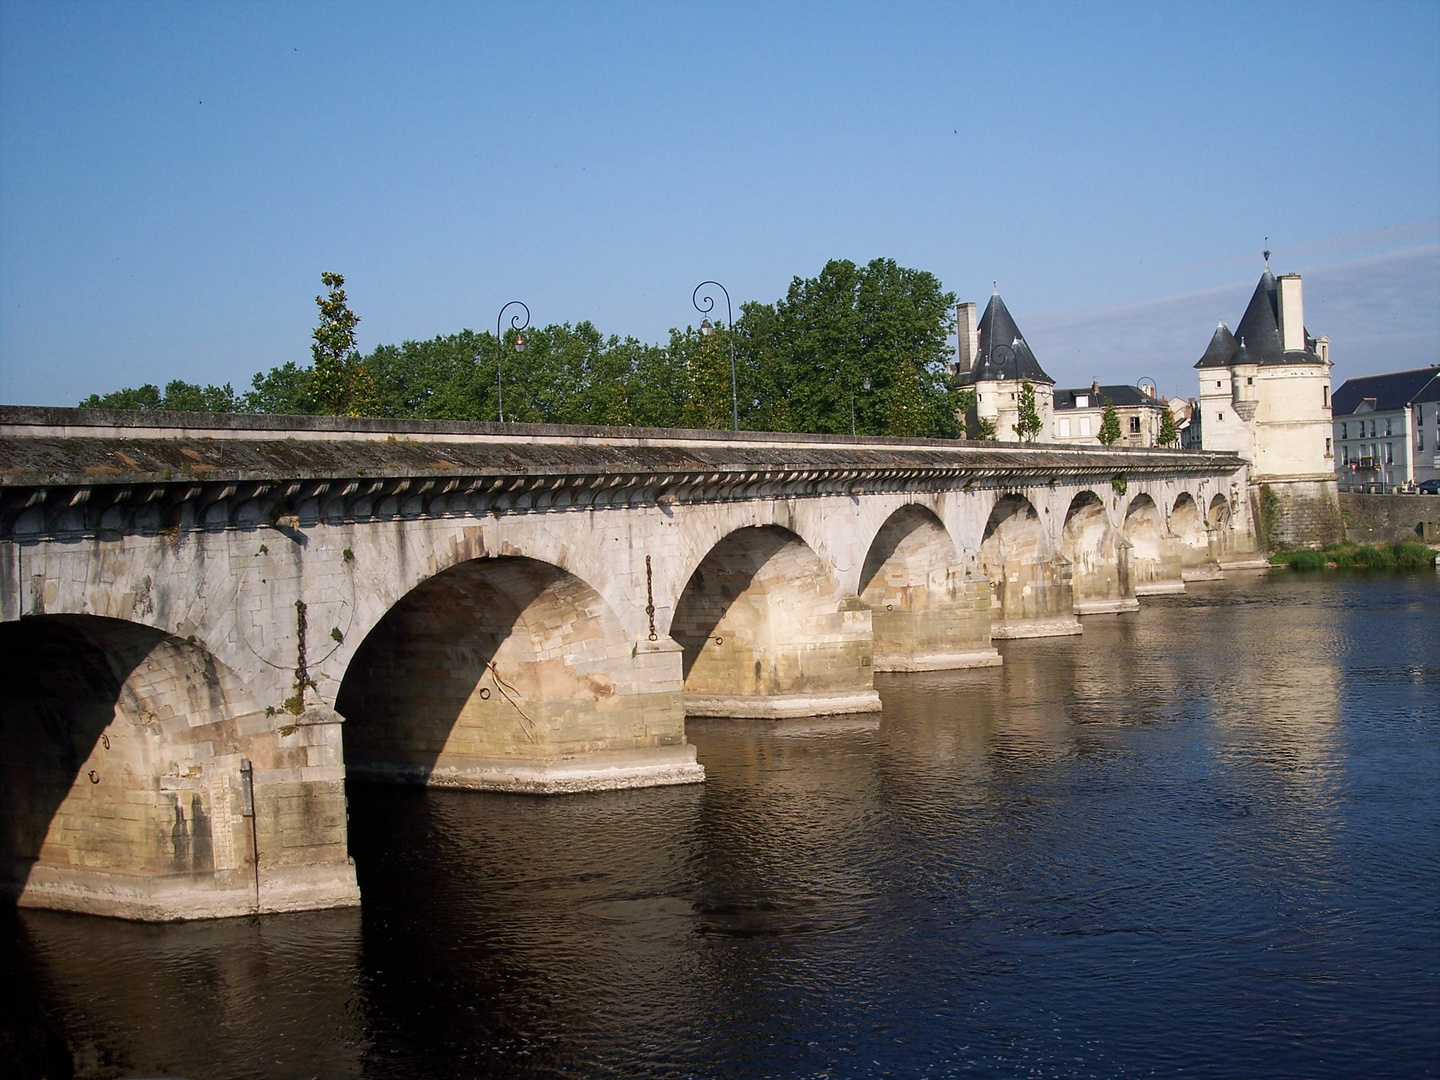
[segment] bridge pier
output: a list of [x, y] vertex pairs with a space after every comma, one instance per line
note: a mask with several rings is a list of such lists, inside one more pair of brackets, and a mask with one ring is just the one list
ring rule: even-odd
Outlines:
[[776, 526], [740, 528], [715, 546], [692, 575], [675, 610], [670, 634], [683, 648], [685, 713], [696, 716], [774, 718], [880, 711], [881, 702], [873, 686], [872, 610], [860, 597], [843, 595], [829, 571], [799, 536]]
[[705, 774], [684, 734], [680, 646], [668, 640], [631, 642], [605, 601], [586, 583], [552, 565], [527, 558], [493, 557], [467, 561], [431, 578], [395, 605], [365, 639], [348, 669], [336, 703], [348, 717], [346, 747], [352, 774], [363, 779], [485, 790], [548, 794], [700, 782]]
[[1084, 491], [1074, 497], [1067, 511], [1062, 533], [1061, 553], [1071, 564], [1073, 603], [1076, 616], [1137, 610], [1139, 605], [1130, 587], [1129, 563], [1130, 545], [1116, 536], [1100, 497], [1092, 491]]
[[956, 554], [954, 544], [936, 516], [914, 504], [892, 515], [871, 545], [861, 576], [861, 596], [871, 610], [875, 671], [916, 671], [998, 666], [1002, 659], [991, 643], [989, 582], [967, 573]]
[[0, 798], [5, 810], [2, 889], [22, 905], [154, 921], [347, 906], [360, 901], [353, 867], [346, 855], [344, 775], [338, 717], [328, 709], [297, 716], [265, 716], [233, 673], [196, 645], [141, 625], [87, 616], [42, 616], [0, 626], [0, 648], [9, 700], [0, 715]]
[[1176, 538], [1167, 532], [1158, 507], [1148, 494], [1139, 494], [1132, 499], [1127, 509], [1123, 532], [1131, 547], [1129, 569], [1135, 596], [1170, 594], [1184, 592], [1182, 561]]
[[1061, 636], [1082, 632], [1073, 610], [1073, 583], [1071, 562], [1061, 554], [1051, 552], [1050, 543], [1035, 507], [1023, 495], [1007, 494], [997, 501], [987, 522], [979, 553], [979, 564], [991, 582], [991, 637], [997, 639]]

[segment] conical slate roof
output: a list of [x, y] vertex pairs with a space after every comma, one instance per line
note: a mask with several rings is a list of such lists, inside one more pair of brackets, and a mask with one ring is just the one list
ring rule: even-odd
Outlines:
[[1197, 368], [1216, 367], [1226, 367], [1239, 350], [1239, 343], [1222, 320], [1218, 325], [1209, 345], [1201, 359], [1193, 366]]
[[1267, 265], [1248, 306], [1235, 332], [1235, 336], [1250, 356], [1262, 363], [1280, 359], [1283, 351], [1279, 330], [1278, 295], [1277, 281]]
[[1234, 333], [1230, 332], [1222, 321], [1217, 328], [1203, 356], [1194, 366], [1198, 368], [1226, 367], [1244, 364], [1322, 363], [1313, 350], [1313, 339], [1305, 332], [1306, 350], [1286, 353], [1283, 348], [1279, 325], [1279, 301], [1277, 280], [1267, 265], [1257, 285], [1246, 310]]
[[992, 296], [978, 324], [978, 355], [973, 374], [975, 380], [1023, 379], [1054, 385], [1054, 380], [1043, 371], [997, 291]]

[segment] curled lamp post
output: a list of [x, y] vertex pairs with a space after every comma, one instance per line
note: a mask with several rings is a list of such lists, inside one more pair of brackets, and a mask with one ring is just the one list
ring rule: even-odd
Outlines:
[[[705, 281], [697, 285], [692, 295], [692, 303], [698, 312], [706, 316], [714, 310], [715, 302], [712, 295], [708, 293], [701, 297], [701, 290], [711, 285], [719, 289], [725, 297], [727, 305], [727, 327], [731, 329], [729, 347], [732, 388], [732, 417], [734, 430], [738, 432], [738, 398], [733, 336], [733, 310], [728, 292], [723, 285], [715, 281]], [[715, 328], [707, 317], [701, 320], [700, 333], [707, 338], [713, 334]]]
[[523, 323], [519, 312], [510, 317], [510, 327], [517, 331], [513, 347], [517, 353], [523, 353], [526, 346], [526, 340], [522, 332], [530, 324], [530, 313], [527, 305], [517, 300], [512, 300], [504, 305], [497, 316], [496, 340], [499, 351], [497, 355], [497, 401], [499, 421], [504, 423], [502, 374], [504, 341], [502, 335], [501, 325], [505, 312], [509, 307], [517, 305], [524, 310]]

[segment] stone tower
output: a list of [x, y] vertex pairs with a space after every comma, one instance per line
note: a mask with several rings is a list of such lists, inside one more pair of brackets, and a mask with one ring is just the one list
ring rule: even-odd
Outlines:
[[959, 384], [976, 392], [975, 415], [969, 418], [986, 420], [994, 424], [996, 439], [1003, 441], [1019, 441], [1015, 428], [1023, 382], [1033, 385], [1040, 429], [1034, 441], [1048, 442], [1053, 440], [1052, 416], [1054, 380], [1043, 371], [996, 289], [977, 325], [973, 301], [958, 305], [958, 361], [955, 369]]
[[1339, 540], [1343, 536], [1333, 459], [1328, 338], [1311, 338], [1304, 326], [1302, 283], [1299, 275], [1274, 276], [1267, 264], [1235, 333], [1221, 321], [1197, 367], [1199, 374], [1202, 441], [1205, 450], [1232, 450], [1251, 463], [1250, 493], [1263, 544], [1271, 548], [1316, 547]]

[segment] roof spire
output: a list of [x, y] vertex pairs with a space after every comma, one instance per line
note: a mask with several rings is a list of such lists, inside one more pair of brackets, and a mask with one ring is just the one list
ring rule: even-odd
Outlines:
[[1265, 262], [1265, 268], [1269, 270], [1269, 258], [1271, 254], [1268, 243], [1268, 235], [1265, 239], [1265, 248], [1263, 251], [1263, 255]]
[[992, 278], [992, 295], [998, 296], [998, 281]]

